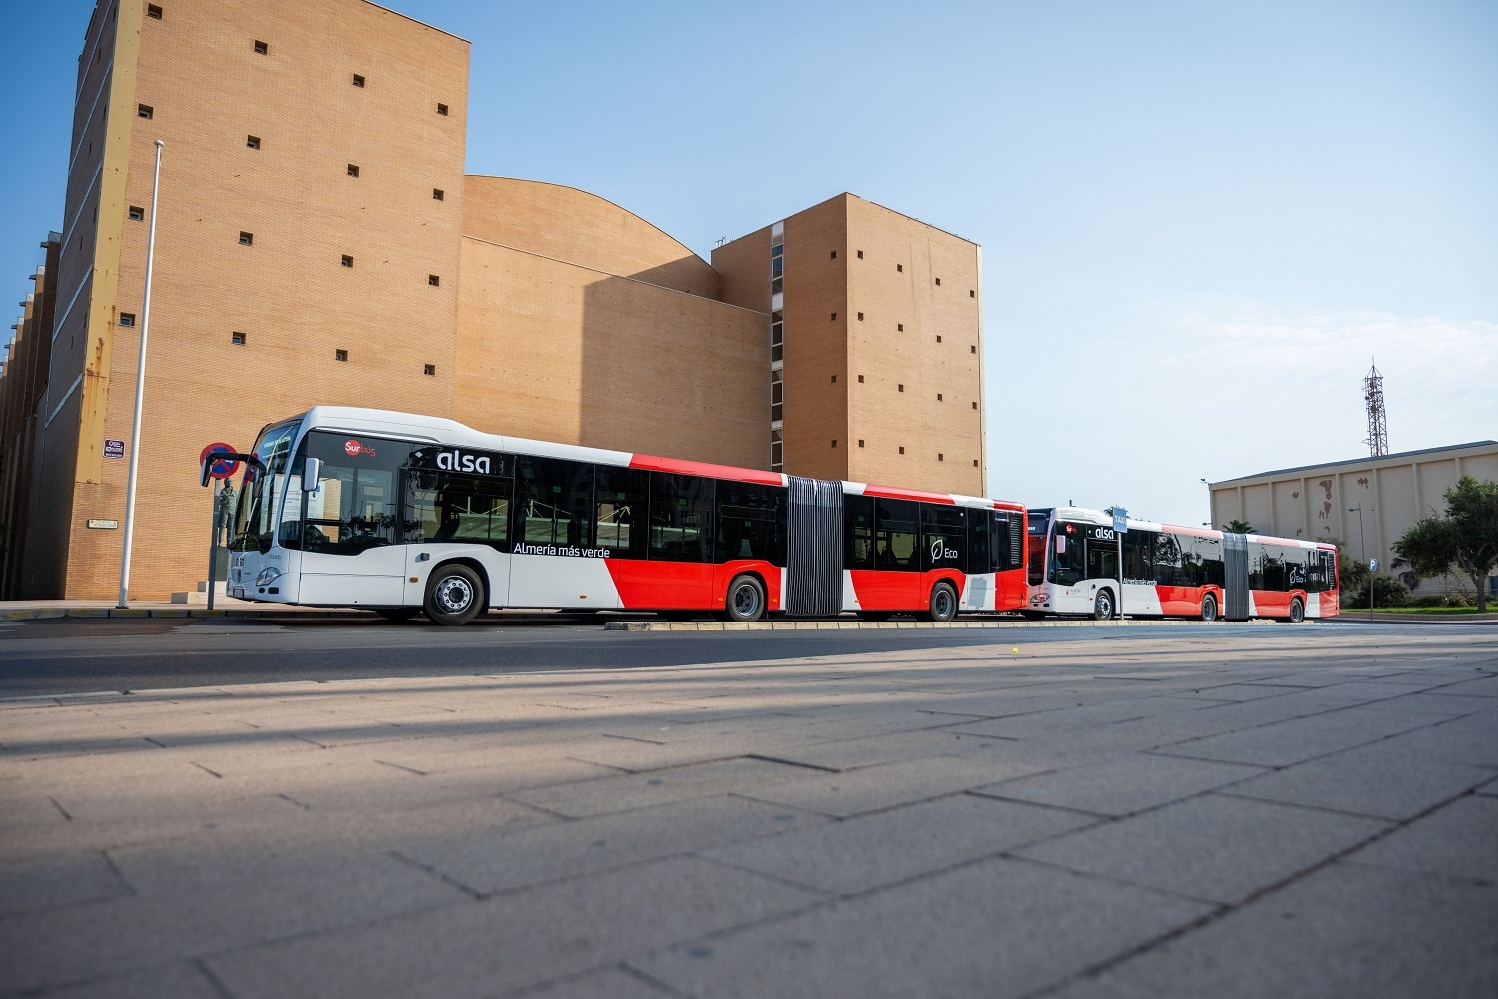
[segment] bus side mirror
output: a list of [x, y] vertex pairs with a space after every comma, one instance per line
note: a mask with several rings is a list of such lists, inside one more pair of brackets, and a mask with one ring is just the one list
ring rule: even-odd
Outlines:
[[1057, 555], [1065, 554], [1066, 550], [1066, 539], [1064, 535], [1059, 534], [1055, 536], [1055, 550]]
[[322, 460], [314, 457], [306, 457], [302, 474], [302, 489], [306, 492], [315, 492], [320, 486]]

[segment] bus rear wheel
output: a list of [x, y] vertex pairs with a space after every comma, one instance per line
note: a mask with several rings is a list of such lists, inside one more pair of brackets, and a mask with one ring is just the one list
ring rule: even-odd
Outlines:
[[1114, 598], [1111, 590], [1103, 589], [1096, 595], [1092, 618], [1097, 621], [1103, 621], [1112, 619], [1114, 614]]
[[452, 626], [466, 624], [481, 612], [486, 602], [483, 582], [475, 571], [463, 564], [450, 564], [437, 568], [428, 582], [423, 610], [433, 623]]
[[1218, 612], [1217, 602], [1215, 596], [1211, 594], [1207, 594], [1203, 599], [1201, 607], [1200, 619], [1205, 622], [1212, 622], [1216, 620]]
[[951, 622], [955, 617], [958, 609], [958, 600], [956, 592], [949, 582], [939, 582], [932, 588], [928, 611], [931, 621], [939, 623]]
[[1298, 624], [1303, 622], [1304, 618], [1304, 607], [1302, 602], [1299, 597], [1292, 599], [1289, 609], [1289, 619], [1290, 623]]
[[732, 581], [728, 589], [723, 615], [726, 620], [737, 622], [753, 622], [763, 618], [766, 603], [763, 587], [755, 577], [748, 575], [740, 575]]

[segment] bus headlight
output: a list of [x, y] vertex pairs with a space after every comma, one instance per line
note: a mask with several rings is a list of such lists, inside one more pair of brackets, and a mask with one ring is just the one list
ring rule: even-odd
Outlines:
[[283, 574], [277, 567], [269, 566], [260, 571], [256, 578], [255, 585], [261, 587], [270, 585]]

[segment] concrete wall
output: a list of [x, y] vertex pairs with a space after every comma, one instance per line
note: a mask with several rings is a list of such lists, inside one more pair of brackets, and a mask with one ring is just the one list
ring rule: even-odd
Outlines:
[[[1210, 484], [1213, 526], [1220, 527], [1235, 519], [1246, 521], [1262, 534], [1319, 541], [1341, 541], [1357, 559], [1379, 558], [1381, 570], [1391, 565], [1394, 555], [1390, 547], [1419, 517], [1445, 514], [1444, 494], [1464, 473], [1484, 481], [1498, 481], [1498, 442], [1479, 443], [1283, 470]], [[1420, 582], [1421, 592], [1440, 592], [1440, 580]]]

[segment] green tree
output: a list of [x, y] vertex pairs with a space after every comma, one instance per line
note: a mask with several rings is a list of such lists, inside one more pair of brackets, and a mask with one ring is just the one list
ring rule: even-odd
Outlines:
[[1463, 475], [1455, 486], [1445, 491], [1446, 516], [1421, 518], [1391, 546], [1395, 553], [1394, 567], [1409, 567], [1419, 578], [1433, 578], [1457, 571], [1468, 577], [1476, 588], [1479, 613], [1487, 610], [1487, 577], [1498, 564], [1498, 482], [1479, 482], [1471, 475]]
[[1260, 533], [1252, 525], [1245, 521], [1237, 519], [1232, 519], [1222, 529], [1230, 533], [1247, 534], [1255, 534]]

